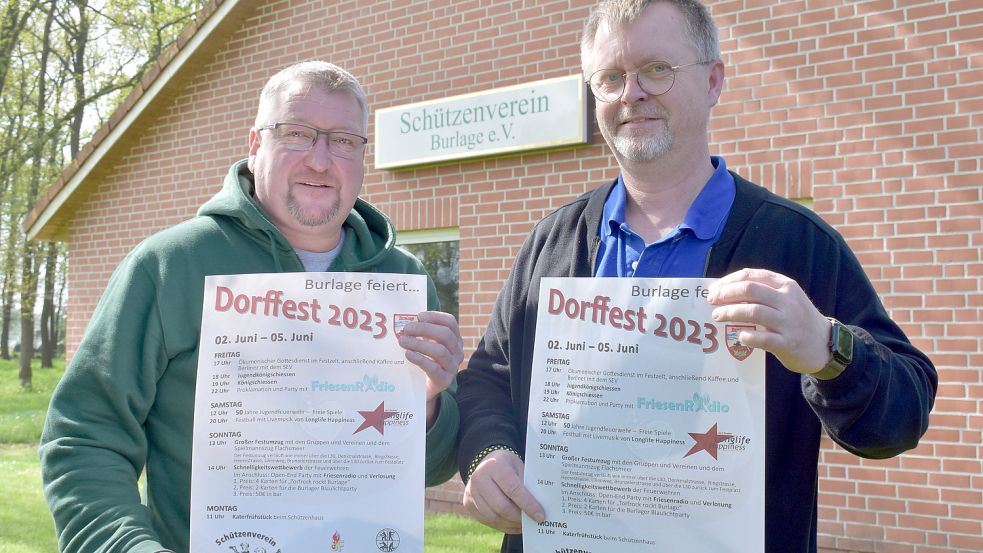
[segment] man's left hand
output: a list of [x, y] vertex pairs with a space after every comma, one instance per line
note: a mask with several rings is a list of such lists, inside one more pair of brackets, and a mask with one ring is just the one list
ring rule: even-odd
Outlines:
[[406, 350], [405, 355], [407, 360], [423, 369], [427, 377], [427, 427], [432, 426], [438, 412], [440, 395], [451, 383], [455, 377], [464, 358], [463, 341], [456, 318], [450, 314], [434, 311], [426, 311], [418, 314], [417, 321], [409, 323], [403, 328], [399, 336], [399, 344]]
[[831, 354], [828, 346], [831, 324], [816, 308], [798, 284], [786, 276], [765, 269], [741, 269], [722, 278], [710, 286], [709, 302], [716, 306], [712, 315], [715, 322], [735, 322], [755, 324], [758, 329], [740, 331], [738, 338], [744, 344], [771, 352], [788, 369], [794, 372], [808, 374], [820, 371], [830, 359]]

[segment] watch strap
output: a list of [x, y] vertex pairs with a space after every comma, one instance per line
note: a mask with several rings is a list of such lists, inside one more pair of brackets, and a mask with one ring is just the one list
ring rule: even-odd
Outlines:
[[[852, 362], [853, 338], [852, 332], [844, 325], [833, 317], [826, 317], [830, 322], [830, 336], [828, 342], [828, 346], [831, 355], [830, 359], [824, 367], [819, 371], [811, 375], [820, 380], [831, 380], [839, 376], [847, 367]], [[849, 342], [848, 344], [841, 341], [845, 338]]]

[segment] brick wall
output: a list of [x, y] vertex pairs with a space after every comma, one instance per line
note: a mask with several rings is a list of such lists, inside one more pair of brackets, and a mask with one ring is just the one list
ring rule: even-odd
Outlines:
[[940, 390], [929, 433], [917, 450], [887, 461], [860, 460], [825, 440], [821, 466], [820, 545], [825, 550], [920, 552], [983, 550], [983, 491], [981, 433], [983, 429], [981, 331], [981, 205], [980, 128], [983, 123], [982, 75], [983, 13], [980, 3], [952, 1], [779, 2], [713, 2], [731, 78], [713, 124], [712, 139], [731, 164], [787, 197], [814, 197], [814, 208], [847, 237], [892, 314], [916, 344], [931, 355], [940, 372]]
[[[980, 129], [983, 124], [983, 8], [974, 0], [823, 0], [811, 1], [733, 0], [709, 3], [719, 23], [728, 79], [712, 124], [712, 148], [726, 157], [729, 167], [785, 196], [814, 200], [813, 207], [847, 236], [894, 317], [938, 365], [941, 383], [931, 429], [919, 449], [889, 461], [858, 460], [826, 440], [821, 465], [820, 544], [823, 551], [951, 553], [983, 550], [983, 445], [983, 356], [981, 350], [983, 170], [980, 166]], [[244, 155], [259, 88], [277, 68], [302, 59], [325, 58], [351, 70], [363, 81], [375, 109], [579, 72], [578, 35], [590, 1], [391, 1], [265, 2], [183, 88], [159, 106], [159, 113], [103, 178], [87, 184], [94, 191], [77, 213], [70, 239], [69, 353], [73, 351], [113, 266], [142, 236], [189, 217], [218, 187], [230, 163]], [[475, 347], [518, 248], [533, 222], [580, 193], [615, 176], [617, 167], [596, 133], [590, 146], [477, 160], [395, 172], [373, 170], [370, 146], [364, 196], [391, 215], [399, 229], [460, 227], [461, 322], [467, 349]], [[459, 482], [429, 492], [428, 508], [447, 510], [460, 500]]]

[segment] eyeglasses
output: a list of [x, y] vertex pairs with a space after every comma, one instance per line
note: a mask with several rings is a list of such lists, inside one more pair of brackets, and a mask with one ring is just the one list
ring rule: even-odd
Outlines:
[[[713, 60], [707, 60], [673, 66], [664, 61], [652, 61], [644, 65], [635, 73], [637, 81], [641, 89], [650, 95], [657, 96], [667, 93], [672, 87], [674, 83], [676, 70], [690, 66], [709, 63]], [[593, 73], [587, 81], [591, 88], [596, 99], [606, 103], [614, 102], [622, 96], [626, 85], [627, 78], [630, 73], [615, 69], [599, 69]]]
[[351, 133], [336, 131], [324, 131], [306, 125], [293, 123], [278, 123], [257, 127], [256, 131], [272, 130], [277, 143], [290, 150], [301, 151], [311, 150], [320, 135], [326, 135], [329, 152], [339, 157], [350, 158], [357, 156], [364, 148], [369, 140], [365, 137]]

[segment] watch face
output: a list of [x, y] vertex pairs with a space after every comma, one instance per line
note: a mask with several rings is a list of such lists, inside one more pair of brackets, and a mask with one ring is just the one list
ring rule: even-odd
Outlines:
[[840, 325], [836, 325], [837, 334], [834, 346], [834, 350], [847, 360], [852, 360], [853, 346], [852, 334], [846, 326]]

